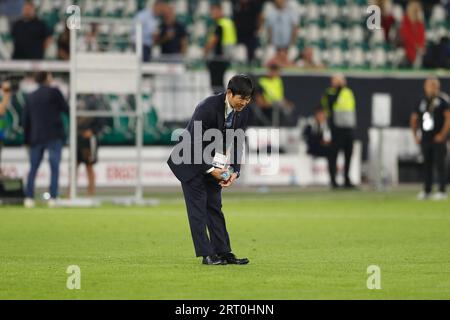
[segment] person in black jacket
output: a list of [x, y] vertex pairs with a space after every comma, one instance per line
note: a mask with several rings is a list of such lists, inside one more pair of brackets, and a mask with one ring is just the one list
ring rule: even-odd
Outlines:
[[334, 165], [333, 161], [331, 145], [331, 130], [328, 125], [327, 117], [324, 109], [320, 106], [315, 108], [314, 118], [308, 119], [308, 123], [305, 127], [303, 132], [303, 136], [307, 144], [307, 153], [315, 158], [323, 157], [327, 159], [328, 163], [328, 169], [330, 177], [330, 181], [332, 181], [332, 176], [333, 172], [332, 167]]
[[[203, 256], [203, 264], [213, 265], [228, 264], [248, 264], [248, 259], [239, 259], [232, 253], [230, 241], [222, 211], [221, 194], [222, 187], [230, 187], [239, 176], [240, 172], [240, 164], [249, 112], [248, 105], [253, 94], [253, 83], [247, 75], [236, 75], [229, 81], [226, 92], [207, 98], [199, 103], [187, 127], [181, 136], [182, 138], [174, 148], [168, 160], [168, 164], [174, 174], [181, 182], [187, 209], [191, 232], [197, 257]], [[229, 169], [223, 168], [229, 163], [233, 171], [230, 177], [221, 176]], [[212, 140], [210, 134], [216, 137], [212, 145], [208, 142]], [[214, 145], [213, 150], [209, 148]]]
[[35, 179], [45, 151], [48, 150], [51, 172], [50, 197], [49, 206], [53, 206], [58, 195], [59, 167], [61, 157], [61, 153], [65, 136], [62, 118], [62, 113], [69, 113], [69, 107], [61, 92], [57, 89], [49, 86], [52, 80], [51, 74], [45, 71], [37, 73], [36, 77], [36, 81], [39, 85], [38, 89], [27, 96], [23, 114], [25, 145], [29, 146], [30, 156], [30, 168], [26, 188], [26, 192], [25, 207], [34, 207], [34, 193]]
[[44, 59], [46, 48], [52, 43], [52, 33], [44, 21], [40, 20], [36, 15], [36, 10], [33, 1], [28, 0], [23, 4], [22, 17], [13, 24], [11, 32], [14, 44], [13, 60], [40, 60]]
[[[77, 171], [80, 164], [84, 164], [86, 168], [86, 172], [88, 181], [87, 196], [95, 196], [95, 173], [94, 166], [97, 162], [97, 158], [99, 145], [99, 141], [98, 136], [103, 129], [106, 123], [106, 119], [98, 117], [78, 117], [77, 122]], [[89, 95], [83, 99], [78, 106], [78, 110], [87, 111], [96, 111], [102, 109], [101, 97], [96, 95]], [[77, 178], [78, 176], [78, 170], [77, 172]]]
[[[423, 167], [424, 175], [424, 189], [416, 196], [420, 200], [430, 199], [437, 200], [446, 200], [448, 196], [446, 192], [447, 186], [447, 173], [445, 161], [447, 152], [447, 147], [448, 135], [450, 132], [450, 100], [449, 96], [441, 91], [440, 86], [440, 82], [438, 78], [430, 77], [424, 82], [424, 96], [417, 105], [410, 117], [410, 124], [416, 143], [420, 146], [424, 161]], [[434, 176], [433, 172], [436, 167], [437, 173], [437, 178], [439, 182], [439, 190], [435, 194], [431, 195], [434, 180]]]

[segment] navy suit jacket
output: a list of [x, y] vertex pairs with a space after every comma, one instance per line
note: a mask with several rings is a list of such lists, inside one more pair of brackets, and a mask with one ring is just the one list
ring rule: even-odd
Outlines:
[[63, 121], [61, 117], [62, 113], [69, 113], [69, 107], [61, 92], [56, 88], [42, 85], [35, 91], [29, 94], [26, 98], [26, 103], [23, 113], [23, 117], [25, 144], [33, 146], [40, 144], [44, 144], [56, 140], [65, 140], [65, 135]]
[[[209, 159], [202, 159], [201, 163], [194, 164], [194, 121], [202, 121], [202, 134], [209, 129], [218, 129], [222, 134], [222, 138], [225, 139], [223, 133], [225, 118], [225, 92], [217, 95], [211, 96], [200, 102], [196, 108], [193, 115], [186, 128], [184, 133], [188, 133], [191, 138], [190, 144], [192, 145], [191, 152], [190, 163], [186, 163], [182, 162], [177, 164], [172, 160], [172, 156], [178, 152], [176, 147], [182, 142], [185, 146], [187, 142], [182, 139], [178, 142], [171, 154], [167, 162], [172, 171], [181, 182], [186, 182], [198, 175], [203, 175], [212, 167], [211, 163], [213, 154]], [[241, 129], [245, 131], [247, 125], [249, 114], [249, 108], [247, 107], [240, 112], [236, 112], [232, 128], [236, 130]], [[236, 172], [240, 172], [240, 164], [243, 147], [243, 141], [239, 141], [234, 138], [233, 144], [234, 156], [232, 157], [233, 161], [231, 165]], [[202, 154], [205, 149], [211, 142], [202, 142]]]

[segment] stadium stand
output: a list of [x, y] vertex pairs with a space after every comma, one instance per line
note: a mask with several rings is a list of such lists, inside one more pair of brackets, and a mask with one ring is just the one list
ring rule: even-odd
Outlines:
[[[367, 6], [372, 2], [365, 0], [292, 0], [287, 3], [298, 15], [300, 30], [295, 47], [290, 49], [289, 57], [294, 60], [305, 48], [312, 47], [314, 64], [334, 68], [369, 69], [398, 69], [404, 56], [403, 48], [395, 42], [386, 41], [383, 30], [369, 31], [366, 26]], [[152, 4], [154, 0], [36, 0], [37, 15], [46, 22], [53, 32], [53, 44], [46, 52], [46, 60], [57, 60], [57, 39], [65, 29], [66, 7], [72, 3], [81, 6], [83, 16], [89, 17], [132, 18], [141, 9]], [[188, 67], [195, 68], [204, 67], [203, 48], [212, 23], [209, 10], [212, 0], [169, 0], [176, 10], [177, 18], [185, 24], [189, 33], [189, 45], [185, 62]], [[161, 117], [155, 105], [164, 100], [164, 92], [156, 96], [147, 95], [143, 97], [147, 106], [147, 115], [145, 133], [145, 144], [170, 144], [170, 129], [162, 125]], [[126, 25], [115, 25], [99, 24], [98, 42], [109, 46], [104, 50], [113, 51], [124, 51], [132, 49], [129, 39], [130, 27]], [[426, 23], [426, 38], [428, 44], [438, 43], [441, 38], [450, 36], [450, 21], [446, 8], [439, 4], [432, 7], [431, 14]], [[118, 145], [131, 143], [134, 138], [131, 128], [135, 125], [127, 118], [116, 117], [110, 119], [107, 128], [101, 138], [101, 144]], [[20, 145], [23, 139], [20, 121], [20, 115], [23, 108], [23, 91], [19, 92], [8, 111], [7, 118], [8, 124], [7, 145]], [[13, 45], [8, 18], [0, 15], [0, 59], [10, 59], [13, 49]], [[267, 32], [263, 29], [260, 35], [261, 45], [256, 54], [261, 68], [272, 55], [275, 49], [267, 44]], [[119, 110], [134, 108], [134, 102], [124, 97], [112, 95], [103, 98], [110, 108]], [[246, 58], [246, 46], [239, 45], [235, 51], [234, 63], [237, 68], [244, 66]], [[401, 4], [394, 2], [391, 11], [396, 20], [394, 28], [398, 28], [405, 11]], [[221, 1], [226, 16], [232, 16], [232, 0]], [[267, 14], [274, 6], [272, 2], [266, 1], [263, 12]], [[173, 111], [173, 120], [178, 120], [179, 114]], [[159, 51], [155, 49], [154, 58], [158, 59]]]

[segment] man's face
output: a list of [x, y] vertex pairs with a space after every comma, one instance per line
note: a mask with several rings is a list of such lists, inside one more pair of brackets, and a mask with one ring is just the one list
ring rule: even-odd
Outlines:
[[35, 10], [34, 5], [27, 3], [23, 5], [22, 12], [22, 16], [26, 19], [31, 19], [35, 17]]
[[327, 121], [326, 115], [324, 111], [317, 111], [315, 114], [315, 115], [317, 122], [321, 124], [322, 123], [326, 122], [326, 119]]
[[163, 2], [158, 2], [154, 4], [153, 9], [153, 14], [158, 17], [163, 16], [165, 12], [166, 8]]
[[275, 0], [275, 5], [279, 8], [284, 8], [285, 4], [285, 0]]
[[333, 76], [331, 79], [331, 83], [332, 87], [336, 88], [341, 87], [345, 86], [344, 85], [344, 79], [340, 76]]
[[222, 12], [220, 8], [221, 7], [216, 6], [212, 6], [211, 9], [211, 16], [213, 20], [217, 20], [221, 18], [222, 14]]
[[243, 110], [250, 102], [251, 101], [251, 97], [243, 97], [240, 95], [233, 95], [231, 91], [228, 91], [227, 93], [227, 97], [228, 101], [233, 109], [237, 112], [239, 112]]
[[164, 16], [164, 20], [167, 25], [171, 25], [175, 23], [176, 21], [176, 16], [175, 12], [172, 8], [168, 8], [166, 11]]
[[434, 97], [438, 95], [440, 89], [439, 82], [435, 79], [429, 79], [425, 81], [424, 87], [425, 95], [428, 97]]

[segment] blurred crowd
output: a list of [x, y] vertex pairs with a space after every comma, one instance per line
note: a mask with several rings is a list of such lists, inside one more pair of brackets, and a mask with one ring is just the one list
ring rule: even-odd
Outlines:
[[[198, 59], [205, 61], [213, 54], [228, 55], [219, 51], [211, 39], [218, 36], [218, 24], [224, 31], [222, 40], [230, 56], [225, 58], [231, 62], [237, 56], [247, 64], [256, 66], [276, 64], [281, 67], [296, 67], [314, 68], [327, 66], [325, 60], [316, 58], [321, 48], [301, 40], [305, 35], [301, 32], [302, 22], [294, 0], [233, 0], [228, 2], [231, 6], [231, 12], [224, 11], [220, 1], [210, 1], [207, 26]], [[375, 4], [381, 8], [381, 21], [386, 45], [393, 49], [402, 48], [404, 52], [398, 67], [409, 67], [446, 68], [450, 66], [450, 49], [449, 32], [450, 0], [368, 0], [366, 5]], [[57, 49], [57, 58], [63, 60], [70, 59], [70, 33], [67, 28], [56, 33], [37, 13], [35, 1], [25, 0], [0, 0], [0, 16], [8, 17], [13, 45], [12, 59], [18, 60], [31, 59], [44, 59], [46, 50], [53, 44]], [[187, 23], [180, 18], [175, 7], [176, 1], [155, 0], [146, 2], [144, 7], [134, 15], [134, 19], [141, 22], [143, 26], [143, 61], [148, 62], [154, 60], [153, 51], [158, 50], [158, 57], [180, 61], [189, 56], [190, 50], [195, 52], [196, 44], [190, 49], [190, 42], [193, 36]], [[102, 44], [99, 40], [99, 24], [90, 24], [81, 45], [88, 50], [102, 50]], [[439, 34], [427, 34], [427, 24], [441, 14], [443, 31]], [[394, 5], [400, 5], [403, 10], [400, 15], [393, 11]], [[269, 53], [263, 57], [257, 55], [258, 49]], [[189, 11], [197, 10], [189, 0]], [[323, 1], [316, 1], [320, 6], [329, 2]], [[0, 52], [0, 57], [6, 55], [4, 48]], [[298, 1], [306, 6], [308, 1]], [[130, 34], [135, 34], [131, 29]], [[190, 25], [195, 24], [192, 20]]]

